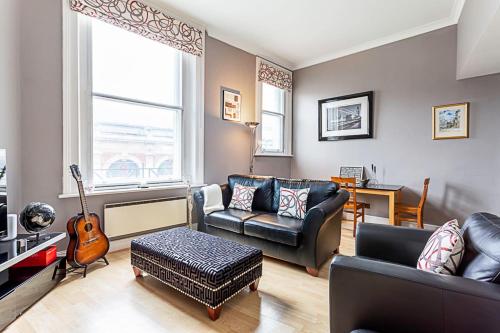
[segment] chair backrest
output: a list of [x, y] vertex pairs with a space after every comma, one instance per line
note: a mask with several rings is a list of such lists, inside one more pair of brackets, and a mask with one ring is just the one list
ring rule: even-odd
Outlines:
[[355, 205], [356, 203], [356, 182], [357, 182], [356, 178], [344, 177], [331, 177], [331, 181], [338, 183], [340, 188], [346, 189], [351, 195], [351, 200]]
[[419, 209], [423, 209], [424, 205], [425, 205], [428, 189], [430, 181], [430, 178], [425, 178], [424, 182], [424, 186], [421, 198], [420, 199], [418, 207]]

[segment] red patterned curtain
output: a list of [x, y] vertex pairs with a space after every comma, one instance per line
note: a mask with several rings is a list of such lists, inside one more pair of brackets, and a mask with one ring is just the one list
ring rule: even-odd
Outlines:
[[257, 80], [265, 82], [276, 87], [290, 91], [292, 90], [292, 72], [270, 62], [260, 58], [257, 58]]
[[96, 18], [119, 27], [186, 52], [199, 56], [203, 55], [203, 31], [170, 16], [163, 12], [148, 6], [136, 0], [69, 0], [71, 9], [75, 11], [91, 17]]

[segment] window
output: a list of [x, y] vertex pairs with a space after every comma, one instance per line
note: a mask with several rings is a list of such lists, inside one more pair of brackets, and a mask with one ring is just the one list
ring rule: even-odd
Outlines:
[[[92, 97], [93, 133], [92, 153], [93, 167], [93, 183], [95, 187], [121, 184], [166, 181], [178, 181], [182, 179], [181, 168], [181, 153], [182, 139], [180, 135], [182, 114], [181, 92], [181, 52], [165, 45], [97, 20], [91, 20], [92, 78]], [[171, 160], [174, 166], [171, 173], [160, 172], [156, 165], [165, 158]], [[124, 154], [134, 157], [135, 161], [120, 159]], [[118, 160], [110, 165], [106, 162], [110, 160]]]
[[263, 155], [291, 156], [291, 109], [292, 93], [287, 89], [283, 89], [260, 80], [257, 77], [257, 103], [256, 118], [260, 125], [257, 129], [258, 150], [256, 154]]
[[[80, 164], [85, 183], [96, 190], [105, 189], [164, 185], [181, 182], [189, 177], [189, 182], [202, 183], [203, 144], [202, 75], [203, 57], [192, 55], [104, 22], [78, 14], [66, 8], [64, 27], [64, 77], [66, 89], [64, 107], [64, 168], [73, 163]], [[64, 194], [75, 193], [72, 179], [65, 175]]]

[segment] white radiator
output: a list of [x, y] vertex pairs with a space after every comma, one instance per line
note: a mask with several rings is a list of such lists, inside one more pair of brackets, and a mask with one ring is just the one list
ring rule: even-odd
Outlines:
[[110, 240], [116, 240], [180, 225], [185, 225], [187, 222], [187, 201], [185, 197], [176, 197], [172, 198], [166, 198], [150, 200], [119, 203], [107, 204], [104, 207], [104, 231]]

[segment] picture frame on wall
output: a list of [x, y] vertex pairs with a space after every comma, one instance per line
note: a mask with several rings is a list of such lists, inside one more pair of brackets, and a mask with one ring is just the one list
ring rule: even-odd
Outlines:
[[221, 87], [221, 111], [222, 119], [225, 120], [235, 122], [241, 122], [241, 96], [240, 91], [224, 87]]
[[452, 139], [460, 139], [469, 137], [469, 102], [463, 102], [465, 103], [450, 104], [446, 105], [434, 106], [432, 109], [432, 134], [433, 140]]
[[318, 102], [318, 137], [319, 141], [333, 141], [353, 139], [360, 139], [373, 138], [373, 91], [359, 93], [320, 100]]

